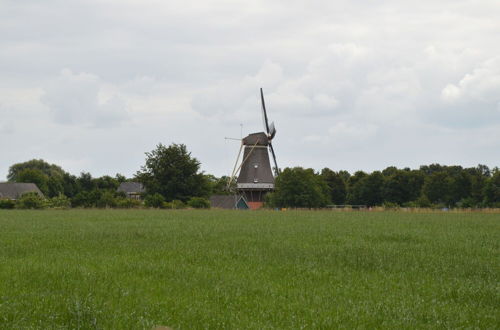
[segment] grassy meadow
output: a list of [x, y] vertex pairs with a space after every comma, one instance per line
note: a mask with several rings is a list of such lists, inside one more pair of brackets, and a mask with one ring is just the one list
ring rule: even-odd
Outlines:
[[433, 213], [302, 211], [277, 212], [273, 211], [167, 210], [92, 210], [0, 211], [0, 329], [150, 329], [161, 324], [175, 329], [206, 328], [212, 329], [389, 328], [500, 328], [500, 214], [439, 212]]

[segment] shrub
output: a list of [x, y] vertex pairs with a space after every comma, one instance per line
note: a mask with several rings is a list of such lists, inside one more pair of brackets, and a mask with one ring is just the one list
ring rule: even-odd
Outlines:
[[383, 205], [384, 209], [389, 210], [396, 210], [400, 208], [399, 204], [397, 203], [391, 202], [387, 202], [387, 201], [383, 203]]
[[16, 205], [16, 208], [23, 209], [41, 209], [46, 207], [47, 205], [46, 201], [36, 193], [32, 192], [28, 193], [26, 193], [21, 196]]
[[60, 195], [54, 197], [49, 200], [49, 206], [53, 208], [69, 208], [71, 204], [71, 202], [69, 198], [62, 194], [58, 194]]
[[210, 203], [208, 199], [201, 197], [191, 197], [193, 198], [189, 199], [187, 203], [190, 207], [198, 209], [205, 208], [210, 208]]
[[11, 209], [15, 208], [16, 203], [15, 202], [15, 201], [7, 199], [0, 199], [0, 209]]
[[101, 208], [114, 207], [117, 205], [117, 202], [115, 198], [113, 193], [110, 191], [106, 191], [102, 193], [96, 203], [96, 206]]
[[118, 198], [116, 201], [116, 207], [121, 208], [138, 208], [142, 206], [142, 202], [139, 200], [128, 198]]
[[183, 209], [187, 206], [182, 201], [178, 200], [174, 200], [170, 202], [165, 202], [162, 204], [162, 208], [169, 209]]
[[154, 193], [156, 194], [148, 195], [146, 197], [144, 203], [147, 207], [159, 208], [163, 207], [163, 205], [165, 201], [164, 197], [160, 194], [158, 193]]
[[422, 195], [416, 201], [416, 202], [419, 207], [426, 208], [431, 207], [431, 201], [426, 197], [428, 196]]

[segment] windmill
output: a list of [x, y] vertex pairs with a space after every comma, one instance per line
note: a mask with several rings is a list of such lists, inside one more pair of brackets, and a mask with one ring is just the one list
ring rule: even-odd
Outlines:
[[[265, 132], [252, 133], [241, 140], [242, 142], [231, 178], [232, 179], [239, 172], [236, 182], [236, 191], [245, 198], [249, 207], [253, 209], [262, 207], [265, 194], [274, 190], [274, 175], [278, 176], [279, 171], [273, 146], [272, 141], [276, 134], [276, 129], [273, 122], [269, 125], [262, 87], [260, 90], [261, 98], [263, 123]], [[269, 153], [271, 153], [274, 163], [274, 174], [270, 162]], [[243, 156], [241, 164], [237, 167], [242, 149], [243, 151]]]

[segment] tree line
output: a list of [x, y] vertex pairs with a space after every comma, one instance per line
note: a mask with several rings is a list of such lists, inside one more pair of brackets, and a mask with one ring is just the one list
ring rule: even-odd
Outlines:
[[[484, 165], [468, 168], [435, 164], [421, 166], [419, 169], [389, 167], [383, 170], [370, 173], [358, 171], [353, 174], [343, 170], [337, 171], [326, 168], [320, 171], [298, 167], [283, 169], [275, 182], [276, 190], [266, 196], [266, 206], [271, 207], [283, 207], [316, 208], [338, 205], [355, 205], [397, 207], [456, 207], [469, 208], [500, 207], [500, 170], [496, 168], [490, 169]], [[138, 207], [144, 204], [149, 207], [181, 208], [186, 206], [197, 207], [209, 207], [208, 198], [215, 194], [232, 194], [226, 187], [230, 177], [224, 176], [219, 178], [200, 171], [200, 162], [194, 158], [184, 144], [172, 144], [168, 146], [158, 144], [154, 150], [146, 153], [145, 163], [131, 179], [122, 175], [94, 177], [88, 172], [83, 172], [78, 176], [68, 173], [59, 166], [40, 159], [36, 159], [12, 165], [9, 169], [7, 178], [9, 182], [24, 182], [35, 183], [47, 198], [45, 201], [38, 201], [36, 196], [26, 197], [19, 205], [34, 208], [38, 205], [48, 205], [59, 207]], [[147, 188], [143, 201], [131, 200], [117, 190], [118, 186], [125, 181], [139, 181]]]
[[468, 168], [435, 164], [421, 166], [417, 169], [388, 167], [382, 171], [376, 171], [369, 173], [358, 171], [351, 175], [348, 171], [334, 171], [326, 167], [319, 172], [299, 167], [284, 169], [276, 181], [276, 190], [267, 196], [267, 202], [270, 206], [283, 207], [302, 207], [311, 208], [324, 207], [330, 205], [361, 205], [369, 207], [375, 206], [398, 207], [448, 207], [473, 208], [500, 207], [500, 171], [497, 167], [490, 169], [484, 165]]

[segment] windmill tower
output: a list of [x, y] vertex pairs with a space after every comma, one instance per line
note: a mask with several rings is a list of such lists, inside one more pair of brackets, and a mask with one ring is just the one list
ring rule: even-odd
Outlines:
[[[276, 176], [279, 170], [277, 165], [276, 158], [272, 144], [272, 140], [277, 132], [273, 122], [269, 126], [262, 88], [260, 89], [261, 97], [263, 122], [265, 131], [251, 134], [242, 139], [242, 145], [236, 162], [237, 164], [243, 148], [243, 155], [242, 162], [239, 167], [240, 171], [236, 181], [236, 189], [237, 193], [243, 196], [247, 202], [248, 206], [252, 209], [260, 208], [263, 204], [265, 194], [274, 190], [274, 176], [269, 157], [269, 152], [271, 152], [275, 165], [274, 169]], [[236, 171], [233, 170], [233, 177]]]

